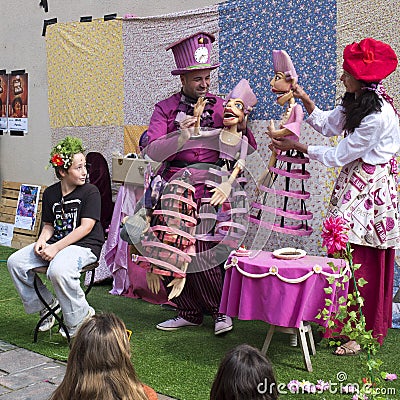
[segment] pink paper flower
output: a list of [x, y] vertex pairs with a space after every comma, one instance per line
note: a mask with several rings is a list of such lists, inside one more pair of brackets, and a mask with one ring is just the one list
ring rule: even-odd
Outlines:
[[300, 384], [301, 383], [297, 380], [291, 380], [287, 385], [288, 390], [292, 393], [298, 393]]
[[341, 251], [346, 249], [346, 246], [348, 241], [346, 221], [340, 217], [328, 217], [323, 223], [323, 228], [322, 235], [323, 241], [322, 245], [326, 247], [328, 254], [334, 254]]
[[385, 377], [384, 378], [385, 380], [392, 381], [397, 380], [397, 375], [393, 373], [387, 373]]

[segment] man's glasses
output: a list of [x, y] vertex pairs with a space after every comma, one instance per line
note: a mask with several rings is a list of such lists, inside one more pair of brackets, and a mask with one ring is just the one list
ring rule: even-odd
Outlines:
[[130, 341], [132, 335], [132, 331], [128, 329], [126, 329], [127, 337], [128, 337], [128, 341]]

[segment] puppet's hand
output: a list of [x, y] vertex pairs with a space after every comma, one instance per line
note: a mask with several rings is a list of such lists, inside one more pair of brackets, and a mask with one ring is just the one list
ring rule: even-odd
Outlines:
[[245, 167], [246, 163], [244, 159], [239, 159], [236, 163], [234, 167], [234, 168], [238, 168], [241, 170], [239, 171], [243, 171]]
[[276, 130], [274, 121], [271, 119], [269, 124], [267, 128], [267, 135], [272, 138], [275, 137], [276, 137]]
[[214, 193], [213, 194], [211, 198], [210, 203], [213, 206], [222, 204], [229, 196], [232, 189], [232, 185], [227, 180], [226, 182], [222, 182], [219, 186], [210, 191]]
[[195, 105], [194, 106], [193, 114], [195, 117], [199, 117], [203, 114], [205, 106], [206, 106], [207, 102], [208, 102], [206, 98], [202, 97], [199, 97]]
[[193, 135], [195, 136], [199, 135], [200, 129], [201, 120], [201, 116], [203, 113], [206, 103], [207, 105], [207, 101], [208, 100], [203, 97], [199, 97], [194, 107], [193, 115], [196, 119], [196, 121], [194, 125], [194, 130]]
[[175, 297], [178, 297], [181, 293], [184, 287], [186, 280], [186, 278], [175, 278], [166, 286], [168, 287], [172, 287], [171, 291], [168, 297], [168, 300], [170, 300]]
[[261, 188], [261, 186], [268, 187], [268, 188], [272, 187], [274, 179], [274, 174], [268, 169], [267, 168], [259, 179], [258, 178], [257, 185], [255, 191], [256, 196], [258, 196], [261, 192], [260, 186]]
[[160, 281], [163, 279], [162, 276], [155, 274], [151, 272], [146, 272], [146, 278], [147, 284], [149, 288], [152, 293], [156, 294], [159, 292], [160, 288]]

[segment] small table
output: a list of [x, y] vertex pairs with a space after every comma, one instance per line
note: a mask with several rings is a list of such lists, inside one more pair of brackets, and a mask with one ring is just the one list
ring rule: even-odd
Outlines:
[[[229, 257], [225, 265], [226, 271], [220, 309], [221, 313], [244, 320], [259, 320], [264, 321], [271, 325], [262, 350], [265, 354], [267, 350], [274, 331], [279, 329], [289, 332], [297, 332], [300, 337], [304, 360], [308, 371], [312, 371], [308, 348], [305, 337], [305, 332], [311, 334], [311, 329], [305, 321], [312, 321], [322, 325], [326, 325], [325, 321], [316, 318], [319, 311], [325, 308], [331, 313], [337, 310], [337, 299], [341, 296], [347, 296], [348, 282], [344, 283], [342, 288], [338, 288], [335, 283], [329, 284], [326, 278], [330, 276], [339, 279], [350, 272], [344, 260], [315, 256], [307, 256], [294, 260], [285, 260], [275, 258], [272, 253], [263, 251], [252, 251], [250, 255], [245, 257], [239, 257], [233, 254]], [[342, 267], [341, 273], [335, 273], [328, 263], [332, 263], [338, 268]], [[330, 299], [333, 303], [329, 308], [325, 304], [325, 299]], [[332, 287], [332, 292], [327, 294], [323, 288]], [[311, 347], [315, 352], [312, 342]]]

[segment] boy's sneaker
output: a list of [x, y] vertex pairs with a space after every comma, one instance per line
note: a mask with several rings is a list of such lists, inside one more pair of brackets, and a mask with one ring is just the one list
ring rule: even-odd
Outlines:
[[215, 322], [215, 335], [218, 335], [229, 331], [232, 330], [233, 326], [231, 317], [228, 316], [224, 314], [219, 314], [216, 319]]
[[199, 326], [202, 324], [198, 324], [192, 323], [188, 321], [181, 317], [177, 317], [173, 318], [158, 324], [155, 328], [166, 331], [171, 331], [179, 329], [185, 327], [194, 327]]
[[[79, 328], [83, 323], [85, 321], [94, 315], [95, 315], [95, 310], [90, 306], [87, 314], [78, 325], [71, 327], [67, 327], [69, 335], [70, 339], [71, 338], [75, 337], [77, 332]], [[62, 327], [61, 327], [59, 331], [59, 332], [63, 337], [67, 339], [67, 335]]]
[[[46, 319], [44, 319], [38, 329], [39, 331], [44, 332], [49, 330], [53, 327], [55, 322], [55, 318], [53, 315], [49, 315]], [[61, 308], [59, 307], [59, 303], [57, 299], [53, 299], [52, 303], [48, 306], [53, 309], [56, 307], [58, 307], [55, 311], [57, 314], [61, 312]], [[40, 311], [40, 319], [42, 318], [49, 312], [47, 308], [45, 308]]]

